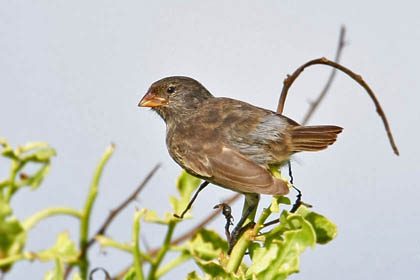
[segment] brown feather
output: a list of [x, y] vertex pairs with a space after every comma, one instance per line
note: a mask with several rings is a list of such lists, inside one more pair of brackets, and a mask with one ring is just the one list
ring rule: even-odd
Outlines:
[[306, 151], [317, 151], [325, 149], [336, 141], [338, 134], [342, 132], [342, 128], [337, 126], [297, 126], [290, 129], [289, 133], [291, 137], [291, 143], [290, 148], [293, 152]]
[[221, 152], [215, 155], [209, 156], [208, 159], [212, 172], [212, 177], [205, 179], [211, 182], [238, 192], [247, 193], [257, 193], [275, 195], [284, 195], [290, 192], [286, 182], [280, 179], [275, 178], [268, 170], [258, 165], [236, 152], [228, 148], [223, 148]]

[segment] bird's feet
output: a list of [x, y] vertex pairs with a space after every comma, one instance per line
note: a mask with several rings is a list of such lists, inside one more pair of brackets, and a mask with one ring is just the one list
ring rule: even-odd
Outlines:
[[298, 193], [296, 197], [296, 200], [292, 207], [293, 208], [289, 211], [292, 213], [295, 213], [301, 205], [303, 205], [309, 208], [310, 208], [313, 206], [302, 201], [302, 194], [300, 190], [298, 188], [293, 185], [292, 186]]
[[231, 208], [228, 204], [224, 203], [222, 203], [217, 205], [216, 205], [212, 208], [215, 209], [222, 208], [222, 213], [225, 217], [226, 221], [225, 228], [225, 233], [227, 240], [228, 244], [230, 241], [231, 236], [230, 233], [230, 226], [233, 225], [233, 221], [234, 219], [231, 213]]
[[255, 226], [255, 222], [251, 222], [246, 225], [242, 227], [243, 221], [239, 221], [238, 225], [234, 228], [234, 229], [231, 234], [230, 231], [230, 226], [233, 225], [233, 221], [234, 219], [231, 213], [231, 208], [228, 204], [224, 203], [223, 203], [216, 205], [212, 208], [215, 209], [222, 208], [222, 213], [225, 217], [226, 221], [225, 228], [225, 233], [227, 241], [229, 245], [228, 252], [228, 254], [230, 254], [235, 244], [236, 244], [240, 237], [247, 229], [252, 228]]

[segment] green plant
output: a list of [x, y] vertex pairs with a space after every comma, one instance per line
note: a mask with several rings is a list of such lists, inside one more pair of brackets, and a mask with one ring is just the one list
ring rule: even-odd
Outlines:
[[[239, 240], [231, 255], [227, 254], [227, 242], [213, 230], [202, 228], [183, 244], [174, 244], [173, 233], [176, 226], [184, 221], [174, 217], [173, 213], [180, 214], [187, 205], [192, 194], [200, 184], [200, 180], [183, 171], [176, 184], [180, 198], [169, 197], [173, 210], [160, 217], [152, 210], [140, 209], [134, 215], [131, 243], [119, 242], [103, 234], [104, 230], [93, 236], [102, 247], [111, 247], [130, 253], [133, 258], [132, 264], [124, 275], [124, 279], [157, 279], [168, 273], [175, 267], [190, 259], [194, 260], [205, 276], [201, 277], [195, 272], [188, 273], [187, 279], [285, 279], [289, 274], [299, 272], [299, 255], [308, 247], [314, 247], [316, 243], [324, 244], [333, 239], [337, 231], [335, 225], [324, 217], [301, 206], [295, 214], [284, 210], [280, 213], [279, 205], [291, 204], [286, 197], [274, 197], [271, 206], [265, 209], [257, 220], [256, 226], [246, 231]], [[31, 143], [12, 149], [5, 140], [1, 139], [0, 143], [3, 148], [1, 155], [11, 161], [10, 175], [0, 183], [0, 268], [3, 273], [7, 273], [17, 261], [25, 260], [30, 261], [55, 262], [55, 268], [45, 274], [44, 279], [65, 279], [65, 270], [76, 265], [80, 272], [73, 275], [73, 279], [87, 279], [90, 268], [86, 252], [91, 239], [89, 231], [90, 215], [98, 192], [99, 182], [104, 167], [114, 150], [112, 145], [105, 152], [96, 168], [83, 210], [61, 207], [54, 207], [43, 210], [22, 221], [13, 216], [10, 201], [22, 188], [28, 187], [34, 190], [38, 188], [50, 169], [51, 158], [57, 154], [48, 144], [43, 142]], [[80, 220], [80, 238], [78, 247], [65, 230], [59, 235], [54, 246], [38, 252], [25, 251], [26, 238], [32, 228], [40, 221], [53, 215], [70, 215]], [[149, 223], [156, 223], [166, 227], [166, 235], [160, 248], [156, 250], [142, 251], [139, 245], [140, 220]], [[276, 215], [280, 222], [269, 230], [260, 233], [267, 228], [264, 224], [269, 217]], [[38, 167], [37, 171], [29, 175], [24, 171], [26, 166], [32, 164]], [[247, 250], [249, 250], [251, 262], [248, 266], [243, 258]], [[165, 258], [170, 251], [177, 252], [177, 256], [169, 261]], [[188, 213], [185, 218], [191, 218], [192, 214]], [[146, 276], [144, 267], [148, 267]], [[278, 171], [275, 176], [281, 176]]]
[[[22, 221], [13, 216], [13, 212], [10, 203], [14, 195], [23, 188], [28, 187], [34, 190], [38, 188], [50, 169], [51, 159], [57, 153], [46, 142], [32, 142], [14, 149], [4, 139], [0, 139], [0, 144], [3, 148], [1, 155], [11, 161], [10, 176], [0, 182], [0, 268], [3, 273], [7, 273], [15, 262], [22, 260], [35, 261], [55, 261], [56, 265], [54, 270], [46, 273], [45, 279], [62, 279], [64, 275], [64, 265], [79, 265], [81, 274], [75, 274], [73, 279], [87, 279], [88, 261], [84, 252], [76, 248], [76, 244], [70, 240], [68, 233], [64, 231], [57, 238], [56, 244], [50, 248], [37, 252], [24, 251], [29, 232], [37, 223], [46, 218], [55, 215], [70, 215], [80, 220], [80, 248], [84, 247], [87, 240], [91, 209], [97, 194], [99, 179], [105, 164], [114, 150], [113, 146], [108, 147], [95, 172], [85, 206], [82, 210], [78, 210], [66, 207], [52, 207], [43, 210]], [[28, 175], [24, 170], [29, 165], [34, 165], [38, 167], [37, 171]]]

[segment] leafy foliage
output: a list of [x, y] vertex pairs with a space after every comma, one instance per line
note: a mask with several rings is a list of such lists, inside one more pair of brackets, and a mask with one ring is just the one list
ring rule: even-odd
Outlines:
[[[9, 178], [4, 180], [0, 181], [0, 262], [5, 259], [17, 259], [21, 258], [21, 253], [26, 243], [27, 234], [19, 220], [13, 216], [13, 212], [10, 203], [12, 197], [21, 187], [28, 186], [33, 190], [37, 188], [41, 183], [50, 169], [50, 158], [55, 155], [54, 149], [50, 148], [47, 143], [41, 142], [32, 142], [14, 149], [3, 139], [0, 139], [0, 144], [3, 148], [0, 154], [11, 160], [11, 170]], [[28, 163], [36, 163], [39, 167], [37, 171], [31, 175], [21, 172]], [[4, 265], [0, 265], [0, 269], [4, 272], [8, 271], [14, 263], [5, 261]], [[25, 258], [31, 258], [28, 254]], [[17, 178], [19, 173], [19, 179]]]
[[227, 251], [228, 247], [227, 242], [220, 237], [215, 231], [205, 229], [201, 229], [200, 231], [196, 233], [194, 237], [188, 242], [187, 242], [186, 246], [189, 252], [199, 260], [208, 261], [218, 258], [222, 253]]
[[56, 244], [50, 248], [37, 253], [37, 259], [43, 261], [60, 260], [58, 261], [69, 263], [76, 262], [80, 252], [77, 250], [76, 245], [70, 238], [68, 232], [62, 232], [57, 238]]
[[[12, 215], [12, 210], [8, 204], [4, 200], [0, 200], [0, 259], [3, 258], [13, 256], [20, 254], [26, 242], [26, 233], [18, 219]], [[8, 270], [11, 268], [11, 264], [7, 266], [2, 266], [1, 268], [3, 272]]]
[[[334, 239], [337, 233], [337, 228], [330, 220], [304, 206], [300, 206], [295, 214], [283, 209], [292, 203], [288, 197], [273, 197], [271, 205], [264, 209], [255, 226], [244, 232], [237, 243], [246, 246], [243, 251], [234, 250], [228, 255], [228, 242], [215, 231], [202, 228], [195, 233], [192, 238], [180, 245], [173, 244], [173, 235], [175, 227], [184, 220], [174, 217], [174, 213], [181, 214], [187, 205], [193, 192], [199, 187], [200, 180], [183, 171], [177, 181], [176, 186], [180, 197], [169, 197], [173, 211], [165, 213], [161, 219], [155, 211], [143, 209], [136, 211], [134, 217], [131, 242], [119, 242], [106, 235], [94, 236], [102, 247], [112, 247], [132, 254], [133, 260], [123, 279], [145, 279], [144, 271], [148, 272], [147, 279], [157, 279], [191, 258], [204, 275], [200, 275], [194, 271], [186, 275], [186, 279], [192, 280], [205, 279], [286, 279], [290, 274], [300, 272], [300, 255], [309, 247], [313, 248], [318, 244], [325, 244]], [[60, 207], [45, 209], [21, 222], [14, 216], [10, 203], [11, 198], [21, 189], [26, 186], [33, 190], [39, 187], [50, 170], [51, 158], [56, 155], [55, 151], [45, 142], [34, 142], [12, 149], [5, 140], [0, 139], [0, 143], [3, 147], [1, 154], [11, 162], [10, 176], [0, 182], [0, 269], [6, 273], [16, 261], [23, 260], [50, 262], [55, 262], [54, 269], [45, 274], [44, 279], [53, 280], [64, 279], [66, 267], [70, 265], [78, 266], [80, 273], [73, 274], [73, 280], [87, 279], [88, 263], [87, 256], [83, 251], [88, 241], [90, 214], [99, 189], [99, 180], [105, 165], [113, 151], [113, 146], [108, 148], [97, 167], [83, 210]], [[81, 230], [79, 246], [71, 240], [68, 233], [64, 230], [58, 237], [54, 246], [38, 252], [25, 252], [24, 250], [30, 229], [43, 219], [58, 214], [74, 216], [80, 220]], [[139, 238], [141, 221], [163, 225], [167, 231], [160, 250], [146, 252], [141, 249]], [[263, 225], [270, 216], [278, 217], [280, 221], [269, 229]], [[27, 164], [37, 165], [38, 169], [32, 174], [26, 174], [23, 170]], [[169, 251], [176, 252], [175, 257], [167, 261], [165, 257]], [[274, 176], [281, 178], [280, 172], [274, 166], [272, 170]], [[249, 252], [250, 262], [243, 260], [246, 251]], [[191, 213], [185, 216], [191, 218]], [[142, 268], [149, 265], [149, 269]]]

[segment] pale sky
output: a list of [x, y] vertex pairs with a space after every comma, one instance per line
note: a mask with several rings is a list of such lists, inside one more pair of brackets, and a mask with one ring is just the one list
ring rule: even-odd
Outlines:
[[[174, 183], [181, 170], [166, 152], [164, 123], [157, 115], [136, 105], [151, 83], [165, 76], [184, 75], [197, 79], [215, 95], [235, 98], [275, 111], [284, 77], [306, 61], [323, 56], [333, 59], [337, 43], [340, 25], [345, 24], [348, 29], [341, 63], [360, 74], [375, 92], [386, 113], [402, 156], [397, 157], [393, 154], [381, 121], [365, 91], [345, 75], [339, 73], [326, 99], [311, 120], [310, 124], [334, 124], [345, 128], [336, 144], [324, 152], [296, 154], [293, 167], [296, 185], [303, 191], [304, 200], [314, 206], [314, 210], [335, 222], [339, 232], [337, 238], [327, 245], [308, 250], [301, 256], [301, 272], [290, 279], [413, 279], [418, 276], [420, 265], [419, 190], [417, 180], [420, 170], [418, 145], [420, 114], [418, 110], [420, 88], [418, 75], [420, 42], [420, 5], [415, 1], [354, 1], [4, 1], [0, 10], [0, 135], [15, 145], [37, 140], [50, 142], [59, 155], [53, 160], [51, 173], [37, 192], [21, 191], [13, 199], [14, 214], [22, 219], [43, 208], [60, 205], [81, 208], [96, 164], [109, 143], [114, 142], [117, 148], [104, 172], [98, 198], [93, 211], [91, 232], [96, 231], [112, 208], [125, 199], [155, 164], [161, 162], [163, 166], [137, 200], [121, 214], [107, 233], [121, 242], [130, 242], [133, 215], [136, 208], [151, 208], [160, 213], [170, 211], [169, 196], [176, 193]], [[284, 113], [299, 122], [309, 105], [322, 88], [330, 72], [325, 66], [316, 66], [306, 70], [291, 88]], [[55, 217], [42, 222], [30, 232], [26, 249], [35, 251], [52, 246], [59, 232], [68, 230], [73, 240], [78, 239], [78, 223], [72, 218]], [[192, 212], [196, 219], [184, 222], [174, 233], [177, 237], [212, 211], [212, 207], [231, 195], [230, 191], [211, 185], [200, 195]], [[95, 246], [90, 249], [91, 267], [102, 266], [113, 274], [132, 262], [130, 255], [109, 249], [105, 255]], [[19, 262], [6, 279], [40, 279], [54, 264]], [[160, 245], [164, 232], [164, 227], [143, 224], [142, 238], [151, 248]], [[199, 270], [193, 262], [188, 262], [163, 279], [183, 279], [191, 270]], [[224, 221], [221, 217], [208, 226], [223, 235]], [[0, 160], [0, 178], [8, 175], [8, 162]], [[242, 201], [233, 206], [233, 215], [239, 219]], [[265, 197], [259, 208], [268, 206], [270, 198]]]

